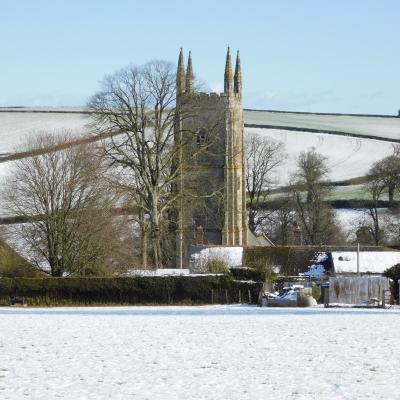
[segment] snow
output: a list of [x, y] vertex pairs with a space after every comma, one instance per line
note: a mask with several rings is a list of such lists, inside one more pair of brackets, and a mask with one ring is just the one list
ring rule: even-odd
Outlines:
[[[257, 133], [267, 136], [285, 143], [288, 156], [285, 164], [281, 166], [278, 175], [278, 183], [282, 184], [287, 182], [290, 175], [295, 169], [297, 156], [300, 151], [313, 148], [328, 158], [328, 162], [331, 169], [331, 179], [336, 180], [347, 179], [365, 175], [372, 163], [392, 153], [392, 143], [337, 135], [322, 134], [274, 129], [252, 128], [245, 128], [246, 135]], [[47, 109], [38, 109], [39, 112], [0, 112], [0, 154], [18, 151], [18, 145], [29, 135], [35, 135], [44, 130], [51, 131], [70, 130], [73, 134], [80, 135], [87, 134], [90, 130], [90, 116], [83, 113], [84, 109], [49, 109], [52, 113], [44, 112]], [[347, 132], [379, 136], [396, 139], [400, 139], [400, 118], [351, 117], [347, 116], [321, 116], [309, 114], [300, 114], [280, 113], [245, 111], [245, 123], [252, 123], [291, 126], [310, 128], [343, 130]], [[53, 111], [64, 111], [58, 113]], [[70, 113], [65, 111], [75, 111]]]
[[142, 276], [174, 276], [189, 275], [191, 270], [187, 269], [165, 268], [163, 269], [150, 270], [136, 269], [129, 269], [125, 275], [129, 276], [133, 276], [137, 275]]
[[322, 278], [325, 274], [325, 269], [323, 265], [319, 264], [315, 264], [311, 266], [310, 266], [308, 271], [305, 272], [301, 274], [300, 275], [318, 278]]
[[6, 214], [4, 208], [3, 200], [1, 194], [5, 187], [5, 180], [7, 176], [8, 176], [10, 172], [11, 162], [8, 162], [4, 163], [0, 163], [0, 217], [4, 217]]
[[327, 164], [330, 170], [329, 175], [330, 179], [334, 181], [344, 180], [356, 177], [365, 176], [373, 163], [393, 153], [393, 143], [368, 139], [364, 139], [346, 136], [325, 134], [319, 134], [307, 132], [296, 132], [276, 129], [256, 128], [245, 128], [246, 135], [255, 134], [275, 140], [284, 143], [287, 156], [278, 169], [276, 175], [277, 184], [284, 184], [288, 182], [291, 175], [297, 169], [297, 159], [300, 152], [313, 149], [327, 158]]
[[188, 399], [232, 400], [253, 399], [288, 399], [305, 400], [366, 399], [383, 400], [398, 399], [398, 371], [400, 367], [400, 347], [398, 336], [400, 310], [371, 310], [311, 308], [303, 309], [285, 309], [230, 306], [208, 307], [158, 307], [23, 309], [0, 308], [1, 325], [0, 334], [0, 399], [5, 400], [35, 399], [146, 399], [157, 400]]
[[[400, 263], [400, 252], [390, 251], [360, 251], [360, 256], [359, 261], [361, 273], [367, 273], [382, 274], [387, 269], [399, 263]], [[333, 251], [332, 256], [334, 267], [336, 273], [357, 273], [357, 252], [353, 251], [346, 251], [342, 252], [338, 251]]]
[[77, 113], [52, 113], [30, 112], [2, 112], [0, 114], [0, 155], [5, 153], [18, 152], [18, 146], [29, 136], [34, 136], [44, 132], [58, 132], [66, 130], [70, 131], [74, 135], [82, 135], [87, 134], [90, 130], [87, 125], [90, 121], [89, 115]]
[[323, 130], [344, 132], [359, 135], [370, 135], [384, 138], [395, 139], [400, 139], [400, 118], [396, 117], [389, 118], [379, 117], [335, 115], [322, 115], [294, 113], [278, 113], [265, 111], [261, 112], [245, 110], [244, 115], [245, 123], [253, 124], [294, 127], [299, 128], [319, 129]]
[[201, 270], [204, 268], [208, 261], [216, 259], [225, 261], [229, 267], [241, 267], [243, 262], [243, 247], [239, 246], [212, 246], [195, 250], [190, 256], [190, 262], [192, 263], [195, 270], [199, 269]]

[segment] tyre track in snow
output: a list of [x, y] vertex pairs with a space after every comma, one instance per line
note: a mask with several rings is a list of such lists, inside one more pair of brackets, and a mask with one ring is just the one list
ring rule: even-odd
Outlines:
[[351, 139], [352, 142], [356, 142], [354, 144], [354, 146], [349, 154], [341, 159], [332, 164], [329, 165], [329, 168], [333, 168], [343, 164], [344, 163], [348, 161], [356, 154], [361, 150], [362, 146], [362, 140], [360, 139]]

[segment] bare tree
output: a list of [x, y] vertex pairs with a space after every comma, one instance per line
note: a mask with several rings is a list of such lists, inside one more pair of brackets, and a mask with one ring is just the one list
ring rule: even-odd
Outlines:
[[175, 155], [174, 144], [175, 96], [175, 77], [172, 64], [161, 61], [154, 61], [142, 67], [130, 67], [106, 78], [102, 85], [102, 90], [93, 96], [89, 103], [90, 109], [95, 112], [93, 118], [95, 127], [102, 132], [115, 132], [119, 135], [112, 135], [109, 140], [104, 141], [104, 150], [113, 165], [123, 170], [123, 174], [131, 179], [125, 179], [124, 186], [130, 186], [131, 191], [135, 193], [138, 207], [143, 210], [143, 222], [144, 215], [148, 215], [154, 263], [157, 267], [161, 267], [161, 228], [163, 216], [172, 205], [175, 199], [170, 189], [177, 174], [170, 168]]
[[265, 211], [260, 213], [260, 206], [271, 192], [271, 187], [274, 182], [274, 173], [276, 169], [282, 162], [284, 158], [284, 146], [282, 142], [277, 142], [265, 137], [258, 135], [249, 135], [246, 139], [245, 146], [247, 170], [246, 173], [246, 185], [249, 214], [249, 228], [254, 234], [262, 224], [265, 217]]
[[[176, 108], [176, 84], [173, 64], [163, 61], [153, 61], [141, 67], [135, 66], [129, 67], [107, 77], [102, 84], [102, 89], [92, 97], [88, 104], [93, 116], [93, 124], [96, 130], [110, 137], [103, 142], [105, 153], [113, 167], [119, 170], [121, 187], [129, 191], [139, 210], [139, 219], [142, 232], [142, 248], [143, 262], [147, 263], [146, 257], [147, 247], [147, 234], [149, 234], [149, 253], [152, 257], [153, 265], [161, 268], [164, 254], [171, 252], [163, 251], [163, 245], [171, 242], [172, 231], [170, 223], [172, 212], [182, 194], [174, 189], [179, 177], [180, 163], [184, 162], [187, 167], [191, 161], [181, 156], [186, 139], [178, 140], [176, 138], [189, 138], [191, 133], [185, 127], [185, 135], [177, 135], [178, 123], [178, 116]], [[179, 118], [186, 118], [180, 109]], [[205, 151], [203, 145], [197, 152]], [[190, 154], [194, 158], [196, 154]]]
[[400, 149], [399, 145], [393, 146], [393, 154], [384, 158], [381, 160], [374, 163], [368, 174], [369, 181], [374, 181], [376, 186], [379, 181], [379, 186], [382, 186], [382, 190], [387, 191], [389, 203], [389, 207], [393, 206], [395, 192], [400, 188]]
[[[59, 151], [35, 155], [15, 161], [6, 184], [4, 196], [8, 212], [25, 222], [14, 226], [14, 236], [17, 242], [28, 250], [29, 261], [47, 272], [49, 266], [51, 275], [60, 276], [67, 274], [78, 274], [95, 273], [95, 269], [104, 266], [107, 258], [113, 255], [118, 239], [115, 225], [111, 217], [110, 208], [113, 200], [102, 176], [102, 160], [91, 152], [90, 146], [79, 145]], [[68, 133], [59, 136], [44, 134], [28, 141], [25, 147], [29, 150], [35, 150], [35, 154], [50, 146], [57, 146], [74, 140]]]
[[325, 197], [330, 193], [331, 187], [327, 178], [328, 170], [326, 163], [326, 158], [319, 154], [313, 149], [308, 151], [300, 153], [297, 164], [298, 168], [293, 177], [293, 183], [291, 188], [298, 222], [303, 233], [303, 238], [306, 244], [310, 244], [314, 245], [331, 243], [336, 240], [334, 236], [337, 236], [338, 232], [332, 211], [328, 205], [324, 202]]
[[366, 221], [358, 232], [361, 237], [364, 232], [364, 240], [368, 235], [372, 238], [372, 242], [376, 245], [380, 244], [383, 240], [384, 232], [381, 226], [381, 216], [379, 212], [380, 205], [383, 196], [387, 188], [388, 180], [382, 173], [383, 163], [375, 163], [371, 169], [367, 177], [368, 180], [365, 186], [365, 189], [370, 197], [366, 203]]

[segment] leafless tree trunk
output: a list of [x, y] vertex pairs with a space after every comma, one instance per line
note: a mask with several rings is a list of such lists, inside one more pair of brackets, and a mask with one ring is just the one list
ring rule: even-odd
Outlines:
[[258, 135], [251, 135], [246, 138], [245, 146], [247, 170], [246, 173], [246, 185], [249, 214], [249, 228], [254, 234], [262, 224], [263, 218], [259, 208], [262, 203], [270, 193], [274, 179], [273, 174], [278, 166], [283, 162], [283, 143], [273, 141], [267, 138], [262, 137]]
[[368, 228], [369, 231], [373, 239], [375, 245], [381, 244], [383, 237], [383, 231], [380, 225], [379, 204], [381, 197], [385, 190], [385, 182], [381, 178], [374, 175], [369, 175], [369, 181], [366, 186], [366, 189], [371, 196], [367, 209], [367, 214], [370, 219], [371, 223]]
[[291, 187], [298, 222], [303, 232], [303, 237], [306, 243], [313, 245], [331, 243], [336, 240], [333, 236], [337, 228], [330, 208], [324, 203], [324, 199], [331, 189], [327, 177], [328, 170], [325, 158], [313, 150], [305, 152], [301, 152], [298, 159], [298, 168], [293, 178], [294, 181]]
[[106, 78], [103, 83], [101, 91], [92, 97], [89, 103], [90, 109], [95, 112], [93, 116], [93, 123], [97, 130], [107, 133], [114, 132], [119, 133], [104, 141], [104, 151], [114, 168], [120, 169], [124, 179], [123, 186], [130, 186], [132, 191], [138, 199], [137, 205], [148, 218], [151, 247], [154, 265], [160, 268], [162, 263], [161, 236], [161, 225], [165, 216], [176, 200], [176, 194], [170, 189], [178, 175], [177, 168], [171, 168], [173, 161], [177, 159], [178, 148], [174, 143], [175, 97], [175, 77], [172, 64], [161, 61], [155, 61], [147, 64], [143, 67], [130, 67]]

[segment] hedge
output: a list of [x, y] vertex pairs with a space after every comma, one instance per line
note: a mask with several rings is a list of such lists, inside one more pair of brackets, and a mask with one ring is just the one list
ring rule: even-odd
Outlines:
[[232, 267], [231, 269], [230, 267], [230, 272], [234, 278], [234, 279], [241, 280], [250, 280], [260, 282], [264, 282], [265, 280], [265, 272], [260, 271], [253, 268], [245, 267]]
[[201, 276], [191, 277], [187, 276], [161, 277], [102, 278], [91, 277], [82, 278], [0, 278], [0, 304], [9, 304], [12, 298], [23, 298], [28, 305], [85, 305], [108, 304], [200, 304], [223, 303], [237, 303], [240, 299], [247, 303], [250, 296], [250, 302], [256, 303], [262, 283], [241, 282], [234, 280], [229, 274], [219, 276]]

